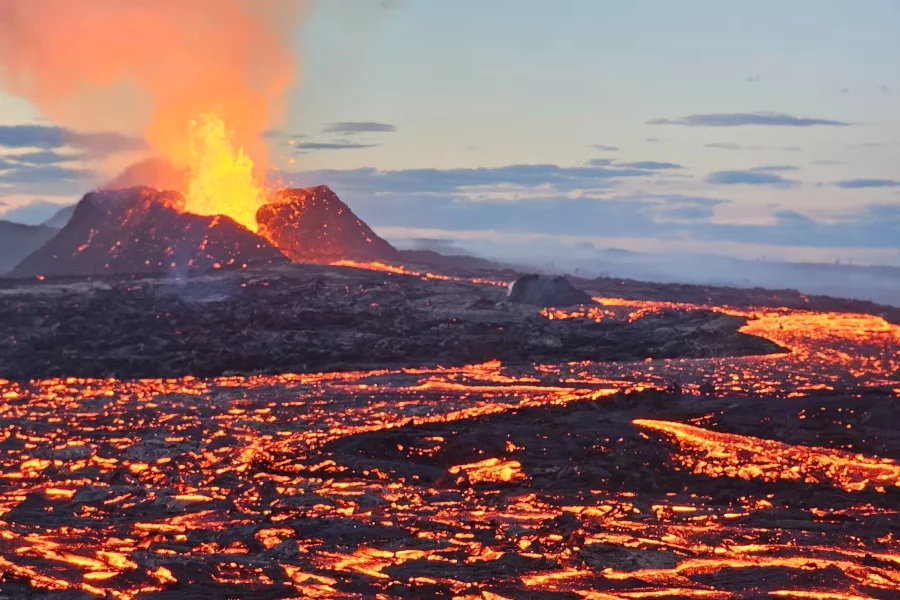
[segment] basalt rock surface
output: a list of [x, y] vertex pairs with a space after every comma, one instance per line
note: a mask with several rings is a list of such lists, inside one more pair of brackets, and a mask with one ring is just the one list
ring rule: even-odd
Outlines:
[[239, 270], [182, 279], [101, 280], [91, 283], [9, 285], [0, 291], [0, 377], [12, 379], [53, 376], [137, 377], [212, 376], [230, 372], [296, 372], [424, 365], [460, 365], [496, 359], [522, 363], [591, 360], [639, 361], [648, 358], [702, 357], [765, 354], [783, 350], [772, 342], [738, 332], [746, 319], [704, 310], [666, 310], [630, 320], [627, 307], [616, 319], [548, 319], [532, 307], [507, 303], [504, 287], [327, 266], [291, 265], [264, 270]]

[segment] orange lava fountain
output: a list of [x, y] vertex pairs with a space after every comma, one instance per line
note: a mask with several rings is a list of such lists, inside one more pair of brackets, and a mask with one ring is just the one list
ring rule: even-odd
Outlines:
[[187, 186], [186, 211], [201, 215], [226, 215], [252, 231], [257, 231], [256, 211], [266, 198], [265, 189], [254, 176], [254, 162], [241, 146], [235, 149], [231, 132], [227, 128], [221, 115], [217, 113], [203, 113], [190, 123], [190, 165]]

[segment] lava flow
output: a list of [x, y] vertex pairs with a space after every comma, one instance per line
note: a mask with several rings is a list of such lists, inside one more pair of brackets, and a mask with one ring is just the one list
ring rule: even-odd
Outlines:
[[[790, 351], [774, 356], [614, 363], [537, 364], [525, 369], [492, 362], [464, 367], [147, 380], [55, 379], [0, 384], [0, 590], [40, 597], [41, 591], [68, 590], [103, 598], [199, 597], [286, 598], [438, 597], [476, 599], [535, 597], [630, 598], [891, 598], [900, 591], [900, 541], [897, 537], [900, 469], [895, 456], [878, 456], [897, 423], [879, 422], [894, 413], [900, 394], [900, 328], [876, 317], [783, 310], [713, 309], [752, 316], [744, 330], [768, 337]], [[600, 298], [601, 309], [544, 312], [548, 318], [632, 319], [636, 312], [669, 309], [671, 305]], [[682, 395], [660, 391], [677, 381]]]

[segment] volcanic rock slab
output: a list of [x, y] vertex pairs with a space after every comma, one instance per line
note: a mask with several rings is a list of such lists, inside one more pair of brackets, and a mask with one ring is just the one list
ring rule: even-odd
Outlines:
[[49, 226], [35, 226], [5, 221], [0, 221], [0, 274], [5, 274], [15, 267], [20, 261], [49, 240], [59, 231]]
[[183, 212], [184, 198], [177, 192], [161, 192], [145, 186], [119, 190], [108, 190], [89, 193], [78, 204], [70, 222], [51, 240], [27, 257], [13, 269], [12, 275], [18, 277], [92, 275], [118, 273], [183, 272], [187, 270], [286, 262], [285, 257], [268, 242], [225, 216], [200, 216]]
[[181, 375], [212, 376], [232, 372], [277, 372], [463, 364], [498, 359], [508, 362], [603, 360], [641, 361], [649, 357], [674, 358], [765, 354], [784, 350], [770, 341], [738, 332], [747, 319], [703, 310], [665, 310], [630, 319], [630, 307], [599, 323], [590, 318], [548, 319], [532, 307], [507, 303], [501, 286], [317, 265], [289, 265], [270, 269], [217, 272], [176, 281], [167, 278], [99, 282], [95, 285], [44, 283], [0, 291], [0, 378], [19, 379], [52, 376], [171, 377]]
[[330, 262], [347, 259], [361, 261], [388, 261], [401, 259], [398, 251], [355, 215], [349, 207], [326, 185], [307, 189], [285, 189], [278, 192], [273, 202], [261, 207], [256, 214], [260, 234], [277, 246], [293, 261], [318, 262]]
[[574, 286], [565, 278], [561, 276], [550, 278], [543, 278], [536, 274], [532, 274], [521, 277], [512, 284], [509, 291], [509, 298], [510, 302], [533, 305], [543, 307], [563, 307], [593, 303], [590, 295]]

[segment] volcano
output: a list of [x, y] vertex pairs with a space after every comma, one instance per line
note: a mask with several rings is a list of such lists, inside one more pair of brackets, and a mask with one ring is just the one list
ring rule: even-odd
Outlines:
[[401, 256], [393, 246], [378, 235], [364, 222], [326, 185], [305, 189], [285, 189], [278, 192], [271, 203], [261, 206], [256, 215], [260, 234], [284, 252], [292, 261], [305, 262], [330, 262], [338, 260], [381, 261], [399, 260]]
[[150, 187], [134, 187], [116, 190], [103, 190], [87, 194], [77, 205], [71, 219], [55, 237], [21, 261], [12, 271], [13, 276], [61, 276], [176, 271], [286, 262], [285, 256], [264, 239], [225, 216], [201, 216], [183, 212], [186, 201], [180, 193], [172, 191], [161, 192]]

